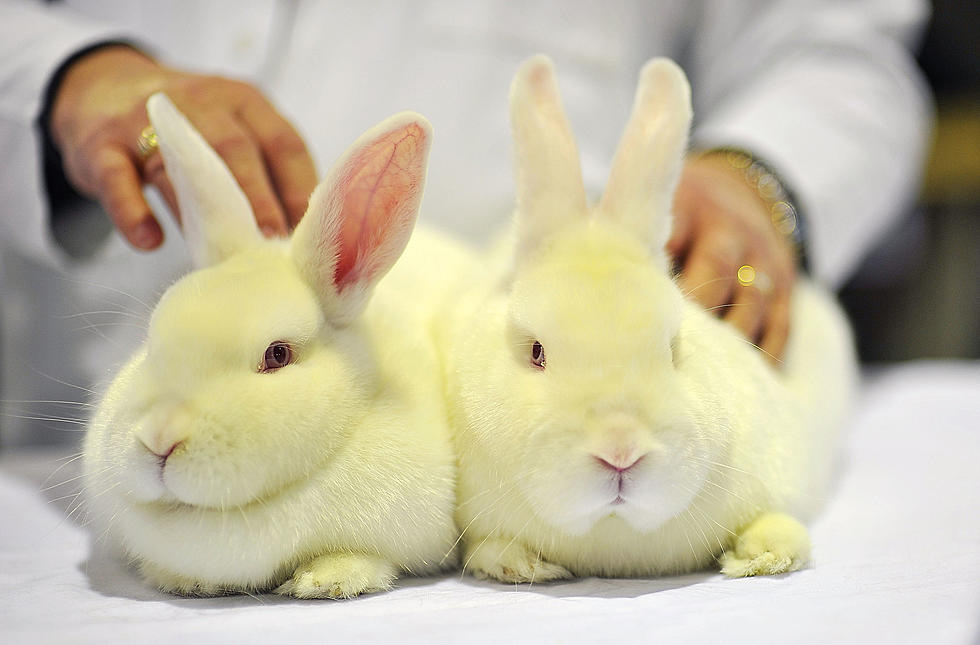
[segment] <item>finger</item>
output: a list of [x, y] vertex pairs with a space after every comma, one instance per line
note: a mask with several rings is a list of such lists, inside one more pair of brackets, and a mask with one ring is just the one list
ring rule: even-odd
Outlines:
[[[738, 329], [751, 342], [755, 343], [758, 339], [768, 314], [769, 296], [766, 292], [758, 283], [764, 277], [767, 281], [772, 279], [756, 268], [756, 283], [745, 285], [739, 283], [735, 288], [733, 306], [726, 311], [724, 319]], [[772, 289], [770, 285], [765, 289]]]
[[155, 249], [163, 242], [163, 232], [145, 200], [141, 188], [142, 184], [139, 172], [127, 148], [108, 145], [100, 148], [93, 158], [90, 170], [94, 185], [97, 199], [101, 203], [116, 226], [128, 241], [137, 248], [147, 250]]
[[286, 216], [272, 185], [260, 151], [250, 132], [238, 122], [224, 113], [197, 115], [193, 120], [197, 128], [225, 163], [239, 184], [252, 207], [257, 224], [265, 235], [285, 235], [288, 231]]
[[681, 276], [681, 284], [685, 294], [709, 309], [729, 304], [734, 287], [739, 259], [742, 253], [740, 243], [726, 230], [715, 229], [701, 233], [693, 242]]
[[309, 198], [318, 183], [315, 166], [304, 142], [292, 125], [261, 97], [257, 96], [254, 100], [248, 101], [241, 110], [240, 115], [244, 124], [256, 139], [277, 194], [285, 210], [290, 227], [295, 227], [305, 213]]
[[142, 175], [145, 183], [155, 186], [167, 205], [171, 213], [179, 224], [182, 222], [180, 210], [175, 191], [166, 174], [164, 165], [162, 159], [162, 155], [157, 152], [148, 157], [143, 164]]
[[766, 325], [759, 345], [769, 360], [775, 363], [781, 363], [783, 358], [789, 334], [790, 324], [790, 299], [788, 291], [776, 295], [770, 303]]
[[675, 203], [671, 233], [665, 248], [670, 257], [676, 259], [682, 257], [691, 240], [693, 228], [693, 217], [687, 209], [681, 207]]

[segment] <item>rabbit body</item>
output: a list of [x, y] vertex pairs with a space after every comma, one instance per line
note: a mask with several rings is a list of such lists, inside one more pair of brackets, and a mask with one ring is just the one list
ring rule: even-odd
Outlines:
[[[774, 370], [748, 341], [684, 295], [669, 274], [663, 247], [669, 233], [670, 200], [684, 149], [690, 117], [689, 93], [681, 71], [668, 61], [652, 61], [644, 71], [635, 109], [601, 205], [586, 207], [571, 136], [562, 115], [550, 63], [538, 57], [525, 64], [515, 80], [511, 100], [517, 162], [518, 207], [512, 251], [496, 254], [496, 269], [462, 296], [443, 331], [450, 340], [445, 365], [458, 460], [457, 521], [463, 533], [463, 567], [476, 575], [510, 582], [543, 581], [574, 576], [649, 576], [701, 569], [720, 557], [723, 571], [732, 576], [780, 573], [801, 567], [809, 557], [809, 541], [803, 524], [819, 505], [833, 460], [835, 440], [856, 376], [848, 324], [833, 300], [816, 286], [801, 280], [793, 297], [793, 328], [782, 367]], [[650, 159], [651, 167], [637, 170], [638, 159]]]
[[423, 289], [391, 275], [402, 289], [380, 289], [368, 303], [372, 288], [400, 254], [410, 234], [422, 193], [429, 126], [419, 115], [400, 114], [363, 135], [311, 197], [310, 209], [290, 240], [268, 240], [259, 235], [246, 200], [223, 165], [165, 97], [153, 97], [149, 108], [179, 199], [189, 242], [201, 267], [169, 288], [153, 312], [145, 345], [115, 377], [98, 406], [85, 438], [83, 471], [87, 503], [99, 533], [133, 560], [147, 579], [168, 592], [203, 595], [271, 590], [300, 597], [345, 597], [389, 587], [398, 573], [428, 574], [454, 565], [457, 533], [453, 521], [454, 466], [437, 357], [424, 310], [411, 304]]

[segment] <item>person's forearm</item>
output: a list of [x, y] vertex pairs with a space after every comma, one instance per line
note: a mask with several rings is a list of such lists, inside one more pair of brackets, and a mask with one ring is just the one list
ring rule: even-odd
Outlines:
[[0, 2], [0, 147], [8, 160], [17, 159], [16, 163], [8, 163], [0, 179], [0, 197], [3, 201], [5, 217], [0, 217], [0, 238], [4, 245], [16, 248], [18, 253], [51, 262], [60, 262], [60, 254], [53, 242], [49, 224], [49, 208], [43, 171], [43, 139], [39, 124], [47, 88], [57, 69], [76, 52], [97, 43], [125, 37], [118, 28], [86, 19], [60, 5], [29, 2]]

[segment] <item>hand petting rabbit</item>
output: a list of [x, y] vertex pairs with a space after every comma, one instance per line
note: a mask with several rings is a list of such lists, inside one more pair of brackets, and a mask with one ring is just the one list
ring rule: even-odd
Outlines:
[[847, 323], [831, 298], [811, 284], [801, 283], [794, 296], [794, 327], [783, 366], [774, 369], [748, 341], [685, 296], [672, 277], [664, 248], [671, 231], [671, 200], [686, 148], [691, 116], [690, 89], [682, 72], [671, 60], [653, 59], [642, 70], [633, 110], [615, 157], [606, 191], [598, 205], [587, 204], [575, 142], [563, 112], [551, 62], [536, 56], [522, 65], [510, 89], [518, 203], [511, 265], [468, 290], [445, 323], [445, 365], [459, 467], [457, 520], [463, 532], [463, 567], [475, 575], [509, 582], [544, 581], [575, 576], [648, 576], [700, 569], [720, 559], [721, 571], [730, 576], [776, 574], [797, 569], [808, 561], [810, 549], [804, 522], [820, 504], [855, 377], [855, 363]]
[[157, 94], [147, 104], [183, 216], [185, 234], [198, 268], [168, 289], [152, 314], [146, 342], [111, 382], [88, 429], [84, 449], [84, 488], [97, 531], [134, 561], [145, 578], [167, 592], [202, 595], [271, 590], [301, 598], [342, 597], [388, 588], [399, 573], [426, 574], [455, 565], [453, 509], [454, 466], [435, 344], [404, 280], [367, 303], [375, 286], [398, 259], [410, 237], [421, 201], [431, 130], [424, 117], [410, 113], [397, 114], [363, 135], [342, 157], [312, 195], [308, 210], [290, 240], [264, 238], [257, 228], [249, 203], [224, 164], [164, 95]]

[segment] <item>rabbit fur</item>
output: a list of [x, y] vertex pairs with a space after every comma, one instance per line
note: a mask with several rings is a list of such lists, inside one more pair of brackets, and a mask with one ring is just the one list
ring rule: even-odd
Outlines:
[[686, 297], [672, 277], [664, 248], [671, 228], [671, 200], [683, 162], [691, 118], [690, 90], [682, 70], [668, 59], [653, 59], [642, 70], [631, 116], [616, 153], [605, 193], [595, 207], [587, 203], [575, 143], [561, 105], [552, 63], [540, 55], [523, 63], [510, 88], [517, 203], [511, 252], [498, 253], [497, 269], [474, 282], [443, 322], [447, 388], [458, 460], [457, 521], [463, 533], [463, 567], [477, 576], [509, 582], [540, 582], [574, 576], [649, 576], [701, 569], [718, 561], [729, 576], [783, 573], [803, 566], [809, 558], [809, 539], [802, 523], [819, 507], [833, 462], [835, 437], [843, 421], [855, 378], [855, 361], [847, 321], [829, 294], [801, 279], [793, 295], [793, 328], [782, 367], [773, 369], [740, 333]]
[[272, 590], [301, 598], [341, 598], [390, 587], [399, 573], [428, 574], [455, 565], [453, 509], [454, 464], [436, 350], [417, 301], [422, 285], [390, 275], [398, 287], [374, 289], [408, 243], [421, 201], [431, 130], [426, 120], [414, 112], [395, 115], [364, 134], [340, 159], [312, 195], [307, 213], [289, 239], [266, 239], [259, 233], [247, 200], [223, 162], [165, 96], [157, 94], [148, 101], [148, 112], [181, 208], [183, 228], [197, 268], [166, 290], [152, 315], [145, 344], [115, 376], [98, 405], [84, 443], [84, 490], [97, 532], [133, 560], [145, 578], [163, 590], [181, 594], [205, 595]]

